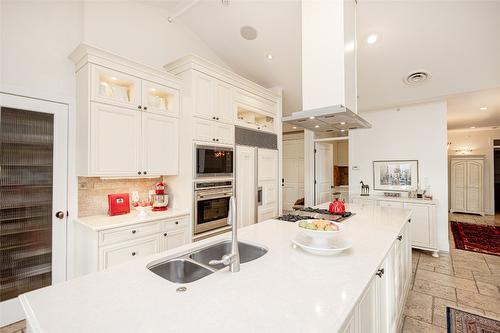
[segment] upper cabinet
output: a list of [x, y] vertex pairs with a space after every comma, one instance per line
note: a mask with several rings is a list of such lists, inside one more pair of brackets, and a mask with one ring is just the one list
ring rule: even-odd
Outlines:
[[205, 74], [197, 71], [193, 76], [194, 83], [193, 91], [194, 89], [194, 115], [201, 118], [223, 122], [231, 124], [234, 123], [234, 112], [232, 96], [232, 89], [231, 85]]
[[180, 80], [171, 74], [133, 62], [82, 43], [70, 56], [76, 65], [77, 83], [77, 172], [79, 176], [129, 177], [173, 175], [178, 174], [179, 139], [179, 116]]

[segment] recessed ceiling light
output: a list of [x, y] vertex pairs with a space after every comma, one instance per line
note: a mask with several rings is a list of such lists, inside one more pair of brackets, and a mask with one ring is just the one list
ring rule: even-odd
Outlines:
[[273, 59], [273, 55], [272, 54], [268, 54], [267, 57], [270, 61], [271, 60]]
[[319, 125], [315, 125], [315, 128], [319, 128], [320, 126]]
[[475, 126], [471, 126], [470, 129], [475, 129], [476, 127]]
[[297, 129], [297, 127], [295, 126], [293, 126], [293, 129]]
[[155, 88], [151, 88], [150, 90], [151, 92], [155, 92], [157, 90]]
[[367, 36], [366, 42], [369, 44], [374, 44], [376, 43], [378, 39], [378, 35], [376, 34], [371, 34]]
[[345, 129], [341, 129], [340, 132], [345, 132]]
[[256, 29], [250, 26], [244, 26], [240, 28], [240, 34], [242, 37], [243, 38], [247, 40], [254, 40], [256, 39], [258, 34], [257, 33]]
[[115, 77], [111, 77], [111, 80], [117, 80], [117, 78]]
[[345, 122], [340, 122], [340, 125], [345, 125], [347, 123]]
[[488, 109], [487, 106], [483, 106], [479, 108], [479, 110], [484, 111]]
[[315, 119], [315, 117], [314, 116], [310, 116], [309, 119]]

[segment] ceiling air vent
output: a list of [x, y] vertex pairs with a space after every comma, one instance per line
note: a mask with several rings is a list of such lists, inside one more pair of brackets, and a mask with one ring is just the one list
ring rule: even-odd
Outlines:
[[409, 74], [404, 77], [404, 81], [407, 85], [411, 85], [412, 86], [421, 84], [431, 78], [431, 74], [427, 71], [423, 70], [418, 70], [420, 71], [416, 71]]

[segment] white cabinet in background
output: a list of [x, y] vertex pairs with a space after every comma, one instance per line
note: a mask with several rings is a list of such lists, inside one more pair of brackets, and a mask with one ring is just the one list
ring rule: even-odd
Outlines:
[[256, 179], [256, 172], [255, 168], [256, 164], [255, 148], [246, 146], [236, 146], [235, 159], [236, 161], [235, 168], [237, 217], [238, 227], [244, 227], [256, 223], [256, 197], [255, 193]]
[[421, 199], [395, 198], [389, 198], [381, 196], [371, 196], [367, 197], [357, 196], [351, 196], [349, 201], [353, 204], [356, 204], [364, 206], [369, 206], [373, 205], [382, 207], [403, 208], [409, 209], [412, 211], [411, 222], [411, 243], [412, 247], [433, 252], [432, 255], [437, 258], [438, 254], [437, 243], [437, 234], [436, 201], [429, 201]]
[[230, 144], [234, 144], [234, 126], [227, 124], [198, 118], [194, 118], [194, 140], [199, 141], [215, 143]]
[[361, 298], [357, 306], [356, 312], [358, 332], [367, 333], [378, 333], [377, 302], [377, 281], [375, 275], [370, 282], [367, 288]]
[[177, 175], [178, 171], [179, 138], [178, 129], [180, 79], [172, 75], [131, 61], [82, 43], [70, 56], [76, 65], [77, 99], [76, 167], [78, 176], [95, 177], [132, 177]]
[[258, 222], [264, 221], [278, 216], [278, 151], [275, 150], [259, 148], [257, 153], [258, 163], [258, 188], [257, 192], [258, 208]]
[[484, 180], [484, 156], [462, 156], [460, 157], [452, 157], [450, 161], [451, 176], [450, 181], [451, 207], [450, 212], [458, 212], [479, 214], [484, 215], [484, 192], [484, 188], [483, 184]]
[[[94, 230], [84, 222], [75, 222], [74, 234], [75, 238], [75, 272], [77, 276], [108, 268], [133, 259], [172, 249], [190, 242], [190, 223], [189, 215], [183, 215], [178, 217], [161, 220], [143, 222], [139, 221], [133, 224], [121, 227], [109, 228], [102, 230]], [[83, 218], [79, 220], [84, 221], [89, 218]], [[110, 218], [103, 215], [104, 219]]]

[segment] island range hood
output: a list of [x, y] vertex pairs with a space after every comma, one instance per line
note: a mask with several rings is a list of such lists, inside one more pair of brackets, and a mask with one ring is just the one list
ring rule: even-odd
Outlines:
[[347, 135], [348, 131], [353, 129], [370, 128], [371, 124], [354, 112], [341, 105], [337, 105], [335, 106], [329, 106], [305, 111], [295, 112], [290, 116], [282, 118], [282, 121], [291, 125], [303, 128], [317, 133], [326, 134], [330, 133], [334, 135], [344, 136]]
[[291, 116], [283, 117], [282, 121], [295, 127], [307, 129], [323, 136], [346, 136], [349, 130], [371, 127], [370, 123], [357, 114], [357, 107], [356, 8], [356, 0], [327, 0], [309, 1], [301, 0], [302, 47], [302, 107], [304, 111], [295, 112]]

